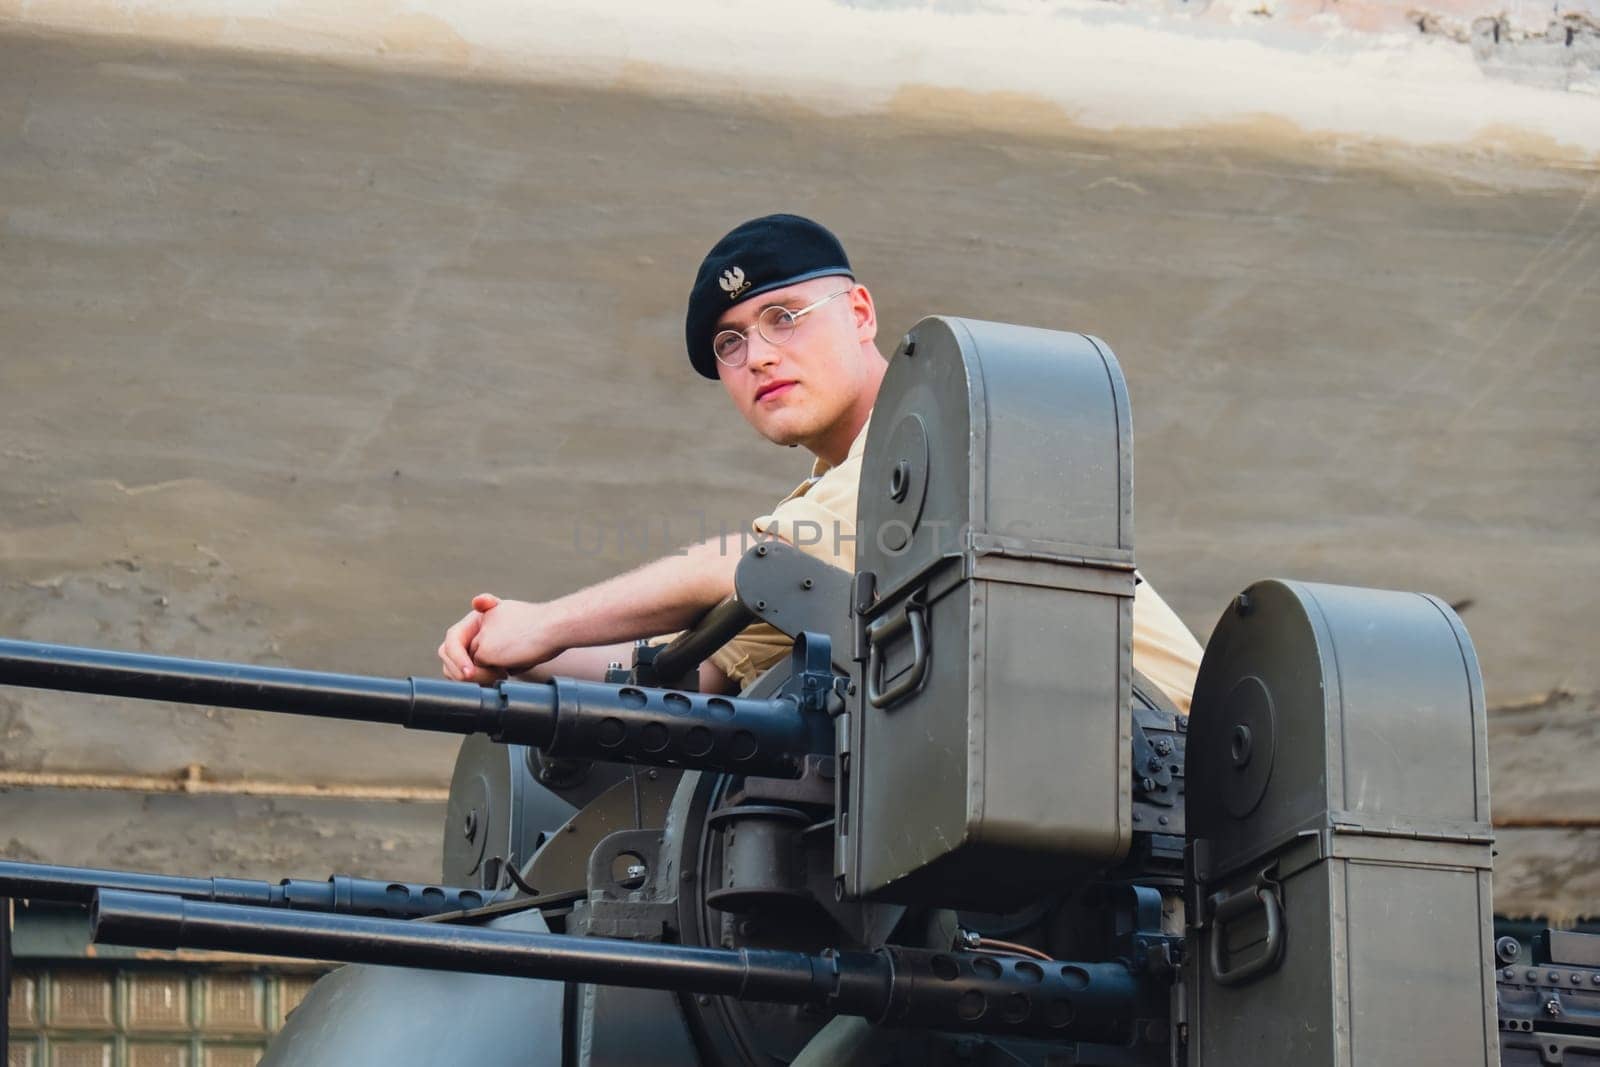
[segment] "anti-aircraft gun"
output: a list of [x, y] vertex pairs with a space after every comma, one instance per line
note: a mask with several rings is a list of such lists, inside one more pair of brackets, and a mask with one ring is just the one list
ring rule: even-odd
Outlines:
[[[1239, 595], [1211, 634], [1188, 718], [1132, 667], [1132, 488], [1129, 404], [1115, 357], [1093, 337], [934, 317], [912, 330], [891, 362], [866, 445], [853, 576], [776, 541], [756, 545], [739, 564], [735, 597], [665, 649], [645, 649], [605, 682], [473, 684], [336, 675], [0, 641], [0, 683], [340, 718], [466, 734], [450, 789], [441, 887], [353, 881], [248, 883], [3, 864], [0, 894], [92, 901], [97, 939], [156, 948], [190, 947], [349, 962], [317, 985], [268, 1054], [268, 1063], [694, 1064], [975, 1063], [1148, 1065], [1496, 1063], [1568, 1063], [1599, 1051], [1600, 952], [1574, 934], [1545, 937], [1530, 969], [1492, 935], [1485, 708], [1476, 659], [1460, 619], [1432, 596], [1281, 581], [1261, 581]], [[737, 697], [697, 693], [682, 682], [708, 653], [758, 618], [795, 638], [793, 655]]]

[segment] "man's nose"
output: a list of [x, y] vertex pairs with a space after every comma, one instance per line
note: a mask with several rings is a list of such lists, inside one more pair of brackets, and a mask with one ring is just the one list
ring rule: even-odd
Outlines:
[[781, 347], [773, 344], [760, 335], [759, 331], [753, 330], [746, 342], [747, 350], [746, 364], [752, 371], [768, 368], [778, 363], [782, 357]]

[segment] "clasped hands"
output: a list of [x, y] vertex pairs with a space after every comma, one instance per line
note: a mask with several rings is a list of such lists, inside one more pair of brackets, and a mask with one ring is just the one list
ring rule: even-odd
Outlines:
[[564, 650], [555, 639], [550, 613], [540, 605], [523, 601], [501, 599], [491, 594], [481, 594], [473, 598], [471, 611], [449, 628], [438, 650], [444, 676], [452, 680], [490, 684], [548, 661]]

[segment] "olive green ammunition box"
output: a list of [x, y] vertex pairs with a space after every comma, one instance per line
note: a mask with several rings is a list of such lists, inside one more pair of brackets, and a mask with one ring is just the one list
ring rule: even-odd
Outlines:
[[1427, 1063], [1463, 1067], [1498, 1063], [1492, 960], [1491, 859], [1485, 709], [1476, 658], [1464, 628], [1448, 605], [1425, 595], [1268, 580], [1252, 586], [1222, 618], [1208, 644], [1194, 697], [1188, 751], [1188, 817], [1194, 885], [1190, 919], [1199, 927], [1187, 962], [1193, 1067], [1288, 1063], [1316, 1067]]
[[1112, 863], [1126, 852], [1130, 837], [1130, 658], [1133, 591], [1131, 441], [1126, 386], [1110, 349], [1083, 335], [949, 318], [929, 318], [914, 328], [891, 361], [870, 428], [858, 505], [855, 653], [863, 680], [844, 725], [836, 870], [847, 892], [892, 900], [1004, 908]]

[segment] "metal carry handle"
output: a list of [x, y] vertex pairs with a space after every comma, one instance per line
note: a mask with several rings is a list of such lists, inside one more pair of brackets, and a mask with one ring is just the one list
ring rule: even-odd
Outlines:
[[759, 617], [735, 597], [729, 597], [712, 608], [689, 629], [680, 634], [657, 653], [653, 663], [657, 676], [666, 685], [683, 677], [740, 633]]
[[[920, 687], [926, 675], [929, 659], [926, 616], [926, 605], [910, 599], [899, 613], [876, 621], [867, 628], [866, 635], [869, 653], [866, 677], [866, 697], [874, 708], [884, 709], [900, 701]], [[901, 678], [886, 689], [882, 685], [883, 662], [882, 647], [900, 636], [909, 628], [912, 640], [914, 662]]]
[[[1210, 966], [1213, 977], [1220, 985], [1238, 985], [1276, 969], [1281, 961], [1284, 945], [1281, 901], [1275, 883], [1259, 882], [1220, 899], [1213, 898], [1213, 928], [1210, 947]], [[1223, 956], [1228, 924], [1251, 912], [1258, 906], [1265, 910], [1266, 936], [1262, 951], [1238, 966], [1230, 968], [1224, 966]]]

